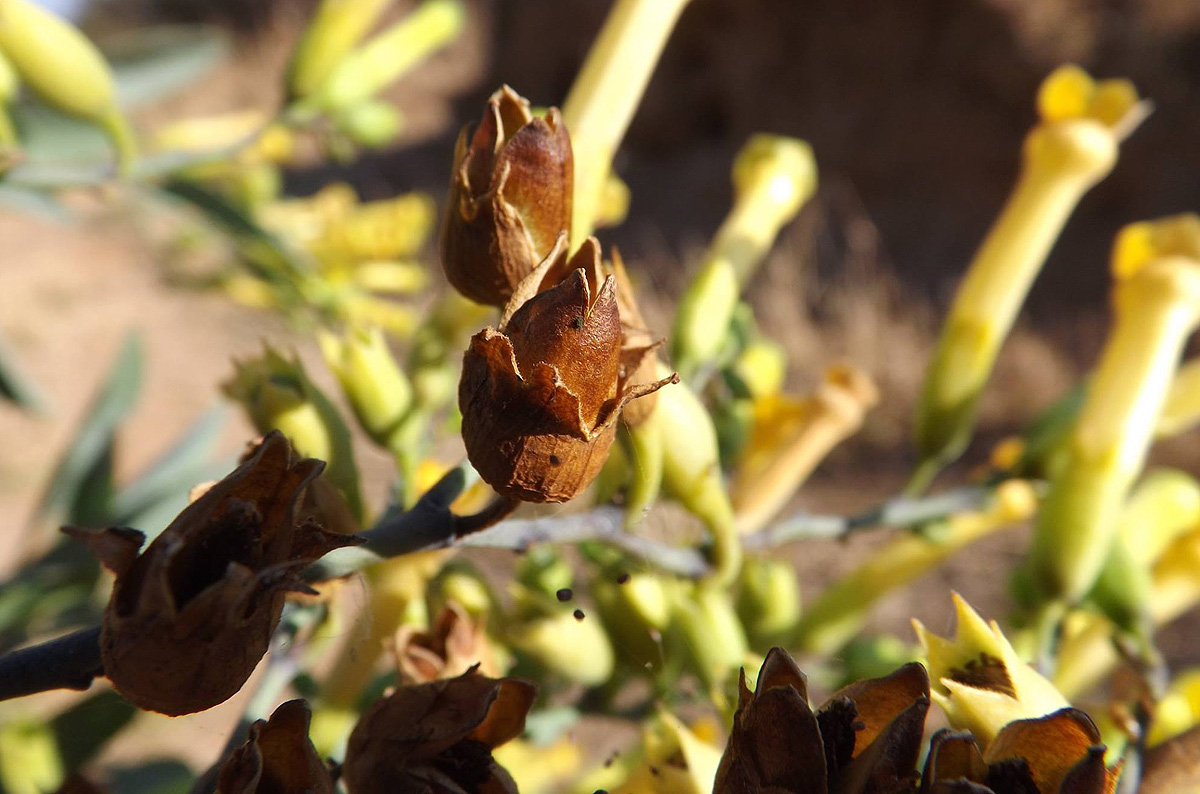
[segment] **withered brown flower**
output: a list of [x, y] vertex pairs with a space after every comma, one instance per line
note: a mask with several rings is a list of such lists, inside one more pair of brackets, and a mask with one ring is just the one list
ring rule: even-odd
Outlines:
[[971, 733], [943, 730], [933, 735], [920, 794], [1113, 794], [1118, 780], [1120, 768], [1106, 768], [1099, 731], [1086, 714], [1074, 708], [1065, 708], [1045, 716], [1008, 723], [982, 753]]
[[544, 119], [533, 117], [527, 101], [505, 86], [490, 97], [482, 121], [471, 136], [465, 127], [457, 142], [447, 212], [442, 231], [442, 262], [448, 281], [465, 296], [480, 303], [503, 307], [520, 281], [550, 253], [561, 231], [570, 232], [573, 189], [573, 162], [570, 139], [557, 108], [550, 108]]
[[449, 600], [427, 630], [407, 624], [398, 630], [395, 640], [395, 652], [400, 678], [403, 683], [423, 683], [459, 675], [476, 666], [483, 675], [496, 675], [500, 673], [483, 625], [473, 620], [462, 607]]
[[117, 577], [103, 621], [101, 647], [104, 670], [120, 693], [140, 708], [175, 716], [200, 711], [223, 702], [240, 689], [266, 651], [288, 590], [308, 591], [298, 577], [300, 570], [332, 549], [358, 542], [356, 537], [328, 533], [312, 522], [297, 522], [297, 510], [304, 491], [323, 468], [321, 460], [294, 460], [287, 440], [276, 431], [266, 436], [255, 453], [186, 508], [139, 556], [144, 536], [135, 530], [114, 527], [100, 531], [68, 529], [68, 533], [86, 544]]
[[349, 794], [459, 794], [466, 791], [481, 794], [515, 794], [517, 789], [510, 776], [492, 757], [492, 750], [524, 732], [525, 719], [537, 692], [534, 684], [517, 678], [490, 679], [473, 669], [458, 677], [402, 687], [366, 710], [349, 738], [342, 772]]
[[267, 720], [257, 720], [250, 728], [246, 742], [232, 752], [221, 767], [217, 784], [217, 794], [285, 794], [289, 792], [305, 792], [309, 794], [332, 794], [335, 790], [332, 779], [309, 737], [310, 711], [305, 701], [296, 699], [281, 704]]
[[918, 776], [915, 771], [929, 702], [929, 679], [922, 666], [913, 662], [882, 678], [857, 682], [837, 692], [814, 713], [807, 702], [807, 680], [786, 651], [777, 647], [767, 653], [753, 693], [747, 687], [743, 669], [733, 729], [716, 775], [714, 794], [822, 794], [827, 791], [842, 794], [897, 794], [916, 791]]
[[[521, 282], [506, 306], [497, 329], [487, 328], [475, 335], [465, 356], [459, 391], [463, 436], [469, 459], [482, 478], [501, 495], [531, 502], [562, 502], [570, 500], [591, 482], [605, 462], [622, 408], [630, 401], [653, 392], [674, 378], [633, 386], [630, 376], [639, 369], [631, 359], [622, 362], [622, 335], [614, 276], [603, 277], [597, 242], [592, 237], [569, 259], [565, 234], [548, 257]], [[558, 272], [566, 273], [559, 282], [555, 277]]]

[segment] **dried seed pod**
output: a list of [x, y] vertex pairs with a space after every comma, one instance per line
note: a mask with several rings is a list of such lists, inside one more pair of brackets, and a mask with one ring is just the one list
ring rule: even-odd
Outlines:
[[242, 746], [234, 750], [221, 767], [218, 777], [217, 794], [272, 794], [276, 792], [306, 792], [310, 794], [333, 794], [335, 787], [330, 775], [309, 738], [311, 715], [308, 705], [301, 699], [286, 702], [279, 706], [268, 720], [259, 720], [250, 726], [248, 738]]
[[401, 687], [366, 710], [351, 734], [342, 771], [349, 794], [373, 794], [377, 792], [426, 792], [437, 794], [464, 791], [516, 794], [516, 787], [508, 773], [492, 758], [492, 750], [524, 732], [525, 718], [537, 693], [534, 684], [517, 678], [490, 679], [472, 669], [459, 677]]
[[88, 545], [117, 578], [103, 621], [101, 648], [105, 672], [120, 693], [140, 708], [175, 716], [208, 709], [226, 700], [240, 689], [265, 653], [288, 590], [307, 590], [298, 577], [300, 570], [332, 549], [358, 542], [355, 537], [328, 533], [312, 522], [298, 523], [296, 512], [306, 488], [320, 472], [324, 463], [311, 459], [295, 461], [285, 438], [278, 431], [268, 434], [252, 456], [186, 508], [139, 556], [144, 536], [136, 530], [117, 528], [95, 531], [68, 529], [69, 534]]
[[469, 669], [478, 668], [483, 674], [493, 675], [501, 672], [483, 625], [475, 620], [457, 603], [449, 600], [427, 630], [406, 624], [400, 628], [395, 637], [395, 653], [400, 680], [407, 683], [424, 683], [460, 675]]
[[714, 794], [803, 792], [817, 794], [832, 790], [844, 794], [915, 791], [916, 768], [929, 701], [929, 680], [922, 666], [911, 662], [886, 677], [858, 682], [838, 691], [814, 713], [807, 701], [807, 679], [784, 650], [774, 647], [767, 655], [759, 672], [754, 693], [747, 688], [744, 669], [739, 685], [739, 702], [730, 737], [716, 776]]
[[1072, 708], [1065, 708], [1040, 718], [1015, 721], [1007, 725], [985, 751], [981, 751], [971, 733], [943, 729], [932, 737], [921, 788], [922, 794], [1097, 794], [1112, 794], [1119, 778], [1120, 765], [1107, 769], [1104, 760], [1105, 747], [1101, 744], [1099, 731], [1087, 714]]
[[[655, 391], [675, 377], [643, 385], [631, 385], [629, 376], [638, 370], [631, 362], [622, 368], [620, 321], [614, 277], [602, 278], [598, 243], [591, 237], [572, 258], [567, 259], [566, 235], [562, 235], [551, 254], [519, 284], [504, 310], [498, 329], [487, 328], [475, 335], [465, 356], [459, 390], [463, 437], [472, 465], [499, 494], [531, 502], [566, 502], [592, 482], [604, 462], [615, 435], [616, 421], [627, 402]], [[567, 273], [560, 283], [552, 277], [559, 272]], [[539, 292], [544, 283], [557, 284]]]
[[471, 136], [465, 127], [458, 139], [446, 216], [442, 232], [442, 262], [448, 281], [465, 296], [477, 302], [502, 307], [525, 276], [552, 251], [560, 232], [570, 232], [573, 188], [573, 163], [570, 138], [557, 109], [551, 107], [544, 119], [533, 117], [526, 100], [505, 85], [490, 98], [482, 120]]

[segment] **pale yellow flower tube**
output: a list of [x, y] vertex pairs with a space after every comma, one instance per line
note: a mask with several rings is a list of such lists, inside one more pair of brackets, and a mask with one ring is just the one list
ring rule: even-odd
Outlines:
[[625, 133], [678, 17], [690, 0], [616, 0], [562, 108], [564, 122], [571, 135], [575, 168], [573, 214], [571, 247], [575, 248], [591, 234], [597, 219], [606, 180], [617, 148]]
[[1117, 160], [1118, 145], [1147, 113], [1146, 103], [1139, 103], [1134, 87], [1123, 79], [1095, 83], [1078, 67], [1062, 67], [1046, 78], [1039, 92], [1038, 103], [1042, 120], [1025, 139], [1021, 172], [1010, 197], [967, 270], [946, 320], [935, 356], [927, 372], [916, 421], [916, 442], [920, 463], [910, 490], [921, 491], [944, 465], [962, 453], [973, 431], [978, 400], [991, 374], [997, 354], [1057, 237], [1084, 193], [1111, 172]]
[[990, 506], [982, 511], [959, 514], [949, 519], [947, 528], [936, 541], [910, 533], [902, 534], [883, 545], [863, 564], [832, 584], [803, 614], [798, 632], [798, 647], [809, 653], [823, 656], [836, 652], [860, 631], [875, 603], [894, 589], [904, 586], [931, 570], [962, 549], [1000, 529], [1012, 526], [1031, 517], [1037, 507], [1037, 499], [1031, 484], [1022, 480], [1009, 480], [1000, 485]]
[[1065, 464], [1053, 480], [1035, 530], [1030, 557], [1030, 570], [1041, 597], [1074, 603], [1091, 589], [1112, 547], [1119, 510], [1144, 463], [1157, 420], [1187, 340], [1200, 318], [1200, 260], [1165, 250], [1141, 264], [1113, 260], [1118, 282], [1114, 288], [1115, 323], [1088, 388], [1086, 400], [1066, 450]]
[[738, 533], [747, 534], [761, 529], [784, 507], [795, 492], [832, 448], [859, 429], [868, 410], [878, 401], [879, 395], [874, 384], [866, 374], [848, 365], [831, 367], [813, 395], [803, 400], [787, 401], [780, 397], [768, 398], [763, 406], [756, 406], [755, 422], [750, 442], [737, 469], [731, 489]]
[[1156, 436], [1160, 438], [1175, 436], [1193, 428], [1200, 422], [1200, 360], [1192, 360], [1180, 367], [1170, 388], [1156, 426]]
[[816, 191], [817, 175], [815, 160], [808, 144], [797, 139], [770, 135], [755, 135], [739, 152], [733, 167], [734, 204], [713, 240], [701, 270], [694, 276], [680, 301], [671, 335], [672, 359], [684, 380], [691, 380], [699, 367], [715, 358], [724, 342], [742, 289], [766, 254], [782, 227], [792, 219]]

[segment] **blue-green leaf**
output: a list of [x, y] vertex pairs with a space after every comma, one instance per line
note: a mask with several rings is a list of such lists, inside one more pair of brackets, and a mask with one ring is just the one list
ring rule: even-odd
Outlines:
[[28, 410], [40, 412], [44, 409], [44, 401], [36, 389], [20, 372], [2, 339], [0, 339], [0, 398], [8, 401]]
[[150, 103], [178, 92], [201, 78], [228, 57], [230, 50], [229, 37], [217, 27], [197, 25], [165, 25], [130, 31], [118, 39], [106, 42], [106, 53], [113, 67], [117, 87], [118, 101], [125, 107], [134, 107]]
[[191, 487], [202, 481], [213, 469], [211, 458], [228, 413], [224, 406], [215, 406], [204, 414], [173, 444], [171, 448], [135, 480], [120, 490], [114, 499], [112, 524], [131, 526], [151, 533], [157, 527], [141, 525], [138, 519], [164, 502], [171, 503], [167, 509], [176, 512], [186, 505], [187, 495]]
[[94, 477], [104, 474], [106, 457], [110, 455], [116, 429], [133, 407], [140, 388], [142, 369], [141, 343], [136, 333], [127, 336], [106, 381], [95, 398], [71, 444], [61, 459], [41, 500], [37, 511], [39, 516], [66, 515], [79, 505], [80, 496], [89, 488], [94, 492], [97, 487]]

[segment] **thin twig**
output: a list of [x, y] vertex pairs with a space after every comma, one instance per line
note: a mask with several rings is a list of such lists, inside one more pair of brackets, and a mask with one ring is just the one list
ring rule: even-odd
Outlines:
[[[705, 555], [695, 548], [670, 545], [626, 533], [621, 512], [609, 506], [580, 513], [530, 519], [511, 519], [480, 531], [461, 536], [464, 520], [470, 525], [474, 518], [454, 516], [449, 506], [477, 475], [466, 462], [446, 474], [409, 511], [389, 513], [375, 527], [361, 534], [365, 543], [331, 552], [305, 569], [304, 578], [311, 583], [345, 577], [391, 557], [454, 546], [524, 551], [540, 542], [575, 543], [591, 540], [603, 540], [663, 571], [690, 578], [700, 578], [712, 569]], [[924, 498], [899, 497], [871, 510], [851, 517], [798, 515], [743, 539], [746, 548], [759, 551], [791, 541], [821, 537], [834, 538], [875, 526], [912, 527], [928, 521], [983, 506], [991, 494], [989, 487], [971, 486]], [[60, 639], [0, 656], [0, 700], [61, 688], [85, 689], [93, 678], [103, 675], [98, 644], [99, 627], [79, 631]]]
[[11, 652], [0, 657], [0, 700], [7, 700], [54, 689], [67, 689], [86, 690], [94, 678], [103, 675], [100, 647], [101, 630], [99, 626], [82, 629], [53, 640]]
[[994, 492], [994, 488], [970, 485], [926, 497], [898, 496], [870, 509], [851, 516], [798, 514], [746, 537], [743, 542], [747, 550], [763, 550], [799, 540], [843, 538], [853, 532], [881, 527], [910, 528], [959, 513], [984, 508]]

